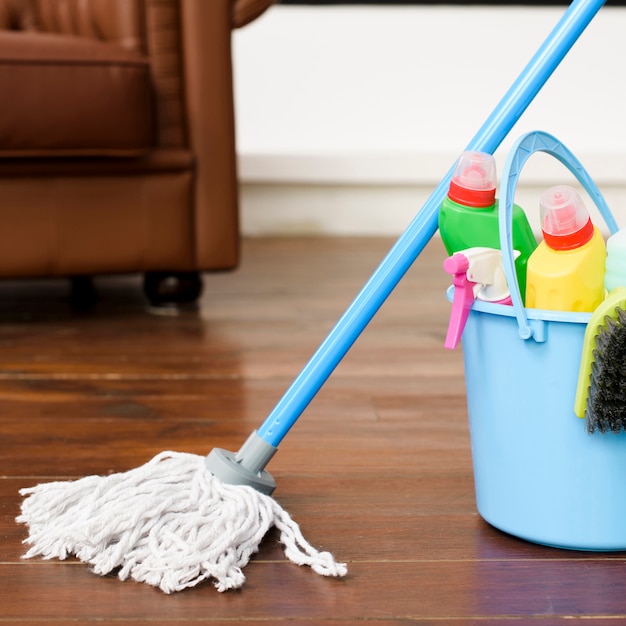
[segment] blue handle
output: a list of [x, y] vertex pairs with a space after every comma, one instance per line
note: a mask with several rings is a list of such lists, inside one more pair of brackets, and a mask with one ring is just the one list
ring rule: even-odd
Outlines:
[[[438, 226], [438, 209], [447, 192], [454, 168], [451, 168], [372, 275], [258, 430], [258, 435], [267, 443], [276, 448], [296, 421], [435, 233]], [[547, 38], [465, 149], [493, 153], [604, 3], [606, 0], [574, 0]]]
[[544, 152], [554, 157], [569, 169], [587, 192], [595, 204], [609, 229], [611, 234], [618, 230], [618, 225], [604, 198], [585, 168], [570, 150], [550, 134], [540, 131], [534, 131], [525, 134], [516, 141], [510, 151], [503, 169], [500, 190], [499, 215], [499, 230], [503, 264], [518, 324], [520, 337], [526, 340], [532, 337], [537, 341], [545, 341], [543, 334], [536, 336], [533, 327], [529, 322], [524, 306], [514, 265], [512, 235], [512, 221], [514, 197], [521, 169], [530, 157], [537, 152]]

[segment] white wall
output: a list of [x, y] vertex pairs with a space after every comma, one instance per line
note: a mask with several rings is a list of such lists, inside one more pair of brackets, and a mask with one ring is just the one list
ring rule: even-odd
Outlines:
[[[314, 7], [277, 5], [252, 24], [234, 33], [234, 65], [243, 229], [247, 235], [275, 233], [398, 234], [403, 230], [564, 12], [560, 7], [466, 7], [338, 6]], [[495, 155], [501, 168], [510, 143], [523, 132], [540, 128], [557, 136], [582, 160], [607, 198], [621, 224], [626, 225], [626, 34], [626, 9], [607, 7], [602, 9]], [[573, 180], [561, 166], [539, 156], [532, 159], [522, 176], [517, 198], [536, 225], [536, 198], [547, 186]]]

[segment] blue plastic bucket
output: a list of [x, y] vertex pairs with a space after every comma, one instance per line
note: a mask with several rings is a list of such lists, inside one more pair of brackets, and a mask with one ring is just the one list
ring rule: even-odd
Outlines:
[[516, 182], [522, 165], [534, 151], [547, 152], [562, 161], [577, 177], [594, 200], [612, 232], [617, 229], [614, 219], [596, 187], [573, 155], [550, 135], [536, 131], [524, 136], [516, 144], [506, 163], [500, 193], [500, 225], [503, 262], [514, 306], [476, 302], [470, 313], [462, 339], [477, 508], [482, 518], [498, 529], [532, 542], [568, 549], [602, 551], [626, 550], [626, 434], [588, 434], [585, 422], [576, 416], [573, 408], [584, 334], [590, 314], [535, 310], [523, 308], [515, 275], [511, 245], [511, 211]]

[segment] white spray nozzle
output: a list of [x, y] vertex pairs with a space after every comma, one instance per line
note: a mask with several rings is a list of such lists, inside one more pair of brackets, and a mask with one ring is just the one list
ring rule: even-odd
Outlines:
[[[467, 279], [471, 282], [482, 287], [476, 294], [477, 299], [489, 302], [496, 302], [504, 300], [510, 295], [502, 262], [502, 255], [500, 250], [486, 247], [473, 247], [459, 252], [468, 259]], [[515, 260], [521, 253], [515, 249], [514, 254]]]
[[[501, 250], [483, 247], [473, 247], [456, 253], [444, 261], [444, 270], [453, 276], [454, 295], [447, 336], [444, 344], [446, 348], [454, 349], [460, 339], [472, 305], [476, 298], [490, 302], [506, 302], [510, 295], [502, 263]], [[519, 257], [520, 251], [514, 251], [514, 258]]]

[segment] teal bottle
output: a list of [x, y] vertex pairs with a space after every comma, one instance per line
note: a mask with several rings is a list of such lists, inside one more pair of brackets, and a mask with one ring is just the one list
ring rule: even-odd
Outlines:
[[605, 264], [604, 286], [607, 293], [610, 293], [615, 287], [626, 287], [626, 229], [621, 229], [608, 238], [606, 244], [606, 250], [607, 254]]
[[[450, 184], [449, 191], [440, 208], [438, 222], [440, 234], [448, 255], [477, 246], [500, 249], [498, 202], [496, 198], [496, 188], [497, 180], [495, 158], [486, 152], [468, 151], [461, 154], [457, 162]], [[529, 256], [537, 246], [537, 241], [528, 222], [527, 216], [521, 207], [513, 205], [512, 239], [514, 249], [519, 251], [520, 255], [515, 262], [516, 272], [523, 299], [526, 292], [526, 269]]]

